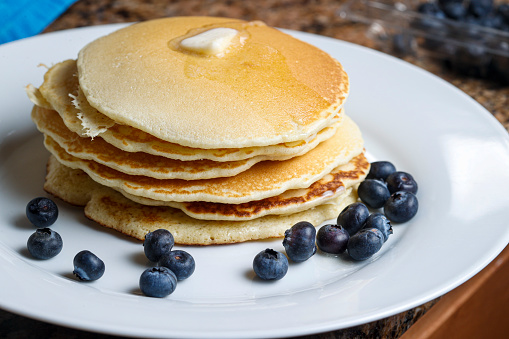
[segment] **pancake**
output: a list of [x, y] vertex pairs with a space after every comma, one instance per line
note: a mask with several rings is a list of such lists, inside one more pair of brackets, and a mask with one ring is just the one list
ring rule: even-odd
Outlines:
[[147, 233], [162, 228], [169, 230], [173, 235], [176, 243], [184, 245], [203, 245], [226, 244], [277, 237], [282, 237], [285, 231], [298, 222], [305, 220], [317, 226], [323, 221], [337, 217], [341, 210], [349, 204], [357, 200], [355, 190], [333, 204], [325, 204], [298, 213], [282, 216], [267, 216], [252, 220], [244, 221], [206, 221], [191, 218], [181, 211], [170, 207], [145, 206], [131, 201], [112, 189], [102, 186], [89, 178], [87, 174], [80, 170], [71, 169], [60, 164], [55, 158], [51, 157], [48, 163], [46, 181], [44, 186], [45, 190], [67, 202], [76, 205], [85, 206], [85, 215], [89, 218], [106, 227], [111, 228], [142, 241]]
[[177, 179], [160, 180], [144, 176], [137, 176], [125, 174], [91, 160], [79, 159], [69, 154], [47, 135], [45, 138], [45, 147], [63, 164], [69, 167], [82, 169], [94, 180], [103, 185], [138, 196], [151, 199], [165, 201], [202, 201], [237, 204], [278, 195], [290, 189], [305, 188], [332, 171], [335, 167], [348, 162], [363, 151], [363, 141], [359, 129], [349, 117], [345, 116], [342, 124], [341, 133], [337, 132], [333, 137], [321, 143], [314, 149], [301, 156], [284, 161], [265, 161], [257, 164], [233, 177], [196, 180], [189, 181]]
[[[134, 175], [141, 175], [159, 179], [176, 179], [193, 180], [233, 176], [248, 169], [258, 162], [269, 160], [286, 160], [293, 156], [281, 156], [265, 155], [249, 158], [244, 160], [227, 162], [217, 162], [209, 160], [199, 160], [188, 162], [161, 157], [142, 152], [123, 152], [100, 138], [93, 139], [81, 137], [67, 128], [56, 111], [34, 106], [32, 113], [32, 119], [40, 131], [51, 138], [68, 153], [78, 158], [86, 160], [93, 160], [99, 163], [124, 173]], [[329, 128], [336, 130], [337, 126]]]
[[124, 192], [120, 192], [129, 199], [144, 205], [157, 206], [167, 206], [178, 208], [191, 217], [206, 220], [250, 220], [267, 215], [279, 214], [293, 214], [326, 203], [334, 203], [339, 197], [351, 194], [352, 189], [356, 189], [358, 184], [365, 178], [371, 166], [363, 154], [360, 154], [347, 164], [339, 166], [324, 177], [306, 188], [296, 189], [287, 191], [277, 196], [256, 201], [252, 201], [240, 204], [223, 204], [197, 201], [193, 202], [169, 202], [159, 201], [138, 197]]
[[[90, 106], [85, 108], [85, 112], [80, 111], [76, 106], [79, 104], [77, 100], [79, 93], [79, 88], [76, 63], [74, 60], [67, 60], [56, 64], [50, 68], [44, 75], [44, 80], [38, 90], [31, 85], [27, 86], [27, 92], [31, 100], [37, 105], [44, 108], [51, 108], [59, 112], [66, 126], [72, 131], [77, 133], [81, 136], [85, 137], [98, 134], [105, 131], [115, 123], [111, 119], [104, 117], [102, 125], [97, 118], [92, 118], [101, 115], [99, 112], [93, 110]], [[84, 114], [89, 114], [93, 117], [85, 119], [85, 127], [82, 121]], [[81, 103], [82, 107], [86, 106], [82, 101]], [[95, 129], [90, 132], [90, 128]]]
[[[319, 49], [259, 22], [248, 22], [232, 19], [204, 17], [173, 17], [137, 23], [91, 42], [80, 51], [77, 60], [79, 85], [91, 106], [118, 123], [134, 127], [166, 141], [189, 147], [209, 149], [261, 146], [304, 140], [331, 124], [331, 120], [337, 115], [347, 97], [349, 88], [348, 78], [339, 62]], [[235, 29], [239, 32], [237, 41], [221, 56], [205, 56], [181, 50], [178, 41], [217, 27]]]
[[27, 95], [32, 102], [33, 103], [38, 106], [44, 108], [48, 109], [52, 109], [53, 108], [49, 102], [43, 97], [39, 89], [34, 86], [30, 84], [25, 87], [25, 90], [27, 94]]
[[83, 137], [102, 137], [105, 141], [122, 150], [130, 152], [143, 152], [182, 161], [190, 161], [206, 159], [220, 162], [244, 160], [258, 156], [268, 156], [272, 159], [278, 159], [288, 158], [302, 154], [312, 149], [321, 142], [331, 137], [336, 129], [332, 126], [341, 120], [342, 112], [331, 120], [331, 126], [324, 128], [316, 134], [302, 140], [261, 147], [207, 149], [191, 148], [162, 140], [140, 130], [127, 125], [116, 124], [110, 119], [100, 113], [88, 104], [79, 88], [77, 77], [76, 60], [66, 60], [51, 67], [45, 74], [43, 84], [38, 89], [31, 85], [27, 86], [27, 93], [32, 102], [38, 106], [56, 110], [60, 115], [68, 129]]
[[321, 142], [333, 136], [336, 130], [336, 125], [340, 124], [343, 113], [341, 111], [340, 114], [332, 120], [332, 124], [306, 140], [302, 140], [260, 147], [230, 148], [208, 149], [201, 149], [188, 147], [164, 141], [139, 130], [129, 126], [116, 124], [100, 135], [105, 141], [118, 148], [124, 151], [131, 152], [143, 152], [155, 155], [183, 161], [192, 161], [205, 159], [220, 162], [238, 161], [260, 156], [267, 156], [274, 160], [278, 159], [289, 158], [303, 154], [314, 148]]

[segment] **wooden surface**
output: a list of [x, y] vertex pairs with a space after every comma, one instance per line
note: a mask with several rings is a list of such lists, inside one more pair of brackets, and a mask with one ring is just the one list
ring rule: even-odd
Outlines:
[[[158, 0], [120, 0], [116, 1], [96, 0], [80, 0], [44, 31], [48, 32], [86, 26], [122, 22], [131, 22], [167, 16], [188, 15], [204, 15], [234, 17], [249, 20], [261, 20], [272, 26], [308, 32], [332, 37], [375, 48], [375, 44], [365, 36], [366, 26], [348, 21], [339, 17], [339, 10], [344, 1], [325, 0], [305, 1], [307, 0], [237, 1], [190, 0], [184, 1]], [[442, 305], [440, 298], [402, 313], [381, 320], [347, 329], [304, 337], [308, 339], [371, 338], [399, 338], [410, 328], [407, 336], [423, 338], [430, 323], [436, 325], [437, 329], [448, 327], [449, 321], [455, 317], [461, 321], [467, 313], [455, 312], [453, 317], [443, 317], [451, 309], [447, 306], [456, 305], [455, 298], [465, 298], [463, 286], [441, 298], [450, 301], [435, 312], [435, 304]], [[481, 80], [466, 78], [449, 72], [438, 64], [429, 60], [413, 58], [406, 58], [406, 60], [434, 73], [458, 87], [486, 107], [507, 129], [509, 125], [509, 87]], [[0, 338], [114, 338], [107, 335], [100, 335], [53, 325], [30, 319], [0, 310]], [[430, 314], [427, 324], [411, 328], [419, 319]], [[474, 311], [483, 305], [474, 304], [470, 306]], [[481, 280], [491, 285], [493, 280]], [[483, 285], [481, 289], [491, 289]], [[507, 272], [507, 263], [504, 268]], [[473, 323], [475, 319], [468, 321]]]
[[504, 251], [482, 271], [471, 279], [454, 290], [445, 295], [418, 321], [403, 335], [400, 339], [439, 339], [488, 338], [492, 339], [499, 338], [509, 338], [509, 246]]

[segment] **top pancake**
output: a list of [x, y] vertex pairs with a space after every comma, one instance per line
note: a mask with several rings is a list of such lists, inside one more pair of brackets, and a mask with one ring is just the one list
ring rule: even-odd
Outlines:
[[[344, 103], [349, 89], [348, 77], [339, 63], [323, 51], [258, 22], [254, 23], [231, 19], [203, 17], [176, 17], [156, 20], [135, 24], [94, 41], [81, 50], [78, 57], [79, 84], [90, 105], [116, 122], [137, 128], [163, 140], [186, 146], [209, 149], [263, 146], [306, 139], [330, 124]], [[229, 27], [240, 31], [245, 41], [234, 46], [222, 57], [210, 56], [206, 57], [182, 51], [175, 47], [175, 41], [217, 27]]]
[[267, 146], [257, 147], [206, 149], [188, 147], [162, 140], [131, 126], [118, 124], [99, 112], [89, 105], [79, 87], [76, 60], [66, 60], [52, 66], [44, 75], [44, 81], [38, 89], [31, 85], [27, 86], [27, 93], [30, 98], [37, 106], [53, 110], [58, 113], [69, 130], [83, 137], [91, 137], [98, 136], [108, 143], [122, 150], [129, 152], [142, 152], [177, 160], [190, 161], [205, 159], [222, 162], [237, 161], [263, 156], [273, 159], [282, 159], [303, 154], [333, 135], [335, 130], [333, 126], [341, 118], [343, 110], [331, 120], [331, 124], [307, 139]]

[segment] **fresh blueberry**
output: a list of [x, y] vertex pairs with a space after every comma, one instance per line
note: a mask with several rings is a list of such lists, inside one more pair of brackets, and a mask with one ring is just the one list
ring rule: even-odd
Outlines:
[[347, 249], [349, 256], [355, 260], [366, 260], [372, 256], [380, 250], [384, 242], [384, 237], [382, 233], [379, 229], [373, 228], [371, 229], [364, 229], [359, 232], [350, 238], [348, 244]]
[[386, 161], [379, 161], [371, 163], [371, 165], [370, 170], [366, 178], [367, 179], [374, 179], [383, 180], [385, 181], [389, 175], [397, 171], [396, 170], [395, 166], [390, 162]]
[[478, 43], [471, 43], [458, 49], [454, 59], [453, 70], [465, 76], [480, 78], [487, 78], [493, 58], [493, 55], [487, 51], [483, 41]]
[[438, 0], [437, 3], [440, 7], [442, 7], [448, 4], [455, 3], [463, 3], [463, 0]]
[[393, 234], [393, 230], [389, 220], [384, 214], [380, 213], [372, 213], [368, 218], [365, 223], [363, 227], [365, 229], [369, 229], [374, 228], [379, 229], [382, 233], [384, 237], [384, 242], [388, 240], [390, 234]]
[[390, 195], [389, 189], [388, 189], [386, 184], [382, 181], [374, 179], [367, 179], [360, 184], [358, 188], [358, 194], [363, 203], [370, 207], [375, 209], [383, 207], [383, 206]]
[[49, 259], [54, 257], [60, 253], [63, 246], [63, 242], [61, 237], [58, 233], [54, 231], [49, 228], [38, 228], [29, 238], [27, 242], [27, 248], [30, 253], [34, 258], [41, 259]]
[[303, 221], [296, 224], [289, 229], [285, 231], [285, 236], [283, 240], [283, 246], [285, 247], [286, 253], [291, 260], [295, 262], [302, 262], [308, 259], [316, 253], [316, 247], [315, 243], [316, 235], [316, 229], [311, 223]]
[[391, 195], [384, 206], [384, 213], [391, 222], [399, 223], [403, 223], [413, 218], [416, 214], [418, 210], [418, 199], [413, 193], [409, 192], [401, 191], [402, 192], [397, 192]]
[[43, 197], [40, 197], [33, 199], [27, 204], [26, 209], [26, 215], [29, 220], [35, 227], [40, 228], [48, 227], [52, 225], [57, 220], [58, 216], [58, 208], [56, 204], [50, 199]]
[[422, 14], [431, 16], [442, 19], [445, 18], [445, 15], [437, 3], [431, 2], [424, 2], [426, 3], [421, 3], [417, 8], [417, 12], [421, 13]]
[[460, 46], [456, 41], [447, 41], [442, 44], [440, 48], [437, 49], [437, 54], [441, 55], [443, 63], [446, 68], [451, 69], [453, 68], [453, 61], [456, 57], [456, 55], [457, 51]]
[[[470, 25], [464, 26], [466, 25], [460, 25], [462, 26], [458, 28], [461, 30], [460, 33], [464, 33], [464, 31], [469, 29], [471, 27], [475, 27], [475, 25], [480, 25], [481, 23], [481, 19], [470, 14], [467, 14], [467, 15], [460, 20], [460, 21]], [[460, 36], [464, 34], [459, 34]]]
[[414, 39], [411, 34], [405, 33], [397, 33], [399, 34], [394, 34], [392, 38], [392, 49], [397, 55], [402, 56], [413, 54], [415, 51], [415, 43]]
[[164, 254], [166, 254], [170, 252], [174, 245], [174, 237], [168, 230], [164, 229], [159, 229], [145, 234], [144, 247], [144, 252], [146, 256], [150, 261], [154, 262], [158, 262]]
[[489, 14], [493, 9], [493, 0], [470, 0], [468, 9], [469, 13], [477, 17], [481, 18]]
[[339, 254], [343, 253], [346, 249], [349, 239], [349, 235], [347, 231], [340, 225], [327, 224], [321, 227], [318, 231], [316, 240], [318, 248], [324, 252], [329, 253], [335, 254]]
[[504, 23], [504, 19], [502, 15], [495, 13], [494, 14], [490, 14], [484, 17], [480, 20], [480, 24], [485, 27], [487, 27], [495, 29], [500, 29], [503, 27]]
[[506, 4], [500, 4], [497, 8], [496, 13], [502, 17], [506, 23], [509, 23], [509, 3], [504, 3]]
[[443, 44], [443, 39], [448, 33], [448, 27], [443, 21], [446, 17], [444, 13], [436, 3], [426, 2], [419, 5], [417, 9], [418, 13], [423, 14], [423, 15], [418, 16], [411, 21], [411, 27], [420, 31], [426, 32], [426, 37], [422, 43], [425, 48], [433, 50], [440, 48]]
[[94, 254], [87, 250], [83, 250], [76, 254], [73, 261], [74, 267], [73, 273], [77, 276], [76, 277], [83, 281], [93, 281], [98, 279], [102, 277], [105, 271], [105, 265], [103, 261]]
[[441, 7], [445, 15], [449, 18], [453, 20], [460, 20], [465, 16], [467, 12], [467, 8], [460, 2], [450, 2], [445, 4]]
[[163, 266], [169, 268], [176, 276], [179, 281], [187, 278], [192, 275], [195, 269], [195, 261], [191, 254], [185, 251], [181, 250], [174, 250], [162, 256], [159, 262], [159, 266]]
[[256, 255], [253, 261], [253, 269], [258, 277], [264, 280], [278, 280], [284, 277], [288, 270], [288, 260], [286, 256], [280, 252], [276, 251], [272, 249], [267, 249], [262, 251]]
[[392, 194], [399, 191], [406, 191], [414, 193], [417, 193], [418, 187], [417, 183], [413, 177], [413, 176], [408, 173], [400, 171], [397, 171], [388, 176], [386, 182], [390, 193]]
[[349, 233], [350, 237], [360, 230], [365, 222], [369, 215], [369, 211], [367, 207], [362, 203], [354, 203], [347, 206], [339, 215], [337, 219], [337, 224], [342, 226]]
[[171, 270], [166, 267], [154, 267], [146, 269], [141, 275], [139, 282], [139, 286], [143, 294], [147, 296], [152, 297], [162, 298], [167, 296], [174, 292], [176, 288], [177, 284], [177, 279], [175, 274]]

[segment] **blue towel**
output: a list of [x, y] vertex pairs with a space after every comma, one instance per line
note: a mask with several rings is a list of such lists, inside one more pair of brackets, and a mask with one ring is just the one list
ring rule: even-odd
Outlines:
[[35, 35], [42, 31], [65, 11], [69, 7], [77, 0], [0, 0], [0, 44]]

